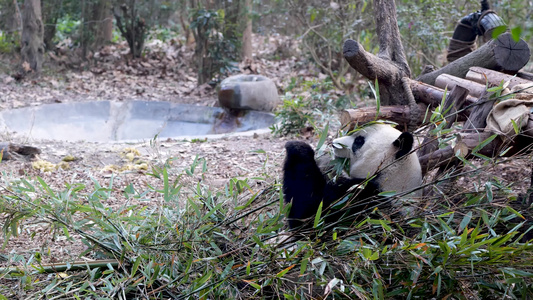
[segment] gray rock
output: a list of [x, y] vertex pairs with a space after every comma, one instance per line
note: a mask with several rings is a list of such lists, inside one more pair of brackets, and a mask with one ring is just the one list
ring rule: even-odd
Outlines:
[[270, 79], [264, 76], [258, 75], [235, 75], [227, 78], [221, 82], [221, 87], [218, 95], [220, 106], [233, 109], [253, 110], [264, 111], [273, 111], [280, 102], [275, 83]]

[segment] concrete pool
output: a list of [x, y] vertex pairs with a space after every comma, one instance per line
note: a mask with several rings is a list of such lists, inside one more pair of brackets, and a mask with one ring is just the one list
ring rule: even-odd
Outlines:
[[231, 132], [244, 132], [267, 128], [274, 123], [274, 115], [270, 113], [257, 111], [241, 111], [236, 115], [231, 114], [219, 107], [210, 107], [166, 102], [148, 101], [126, 101], [122, 102], [108, 101], [92, 101], [88, 102], [65, 103], [51, 104], [0, 111], [0, 129], [15, 132], [36, 139], [43, 139], [73, 141], [91, 141], [96, 142], [121, 141], [151, 139], [155, 137], [164, 138], [196, 137]]

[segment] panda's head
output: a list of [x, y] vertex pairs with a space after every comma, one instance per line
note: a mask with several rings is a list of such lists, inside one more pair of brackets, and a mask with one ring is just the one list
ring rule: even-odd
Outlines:
[[381, 191], [394, 191], [399, 192], [409, 190], [420, 186], [422, 182], [422, 173], [418, 158], [415, 152], [411, 152], [414, 144], [414, 138], [410, 133], [406, 132], [403, 133], [386, 124], [373, 124], [364, 127], [350, 135], [333, 140], [334, 153], [336, 157], [345, 158], [350, 158], [349, 176], [353, 178], [367, 178], [377, 173], [376, 180]]

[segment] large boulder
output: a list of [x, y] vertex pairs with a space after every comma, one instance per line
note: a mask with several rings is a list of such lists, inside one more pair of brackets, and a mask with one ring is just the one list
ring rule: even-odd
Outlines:
[[275, 83], [270, 79], [264, 76], [258, 75], [235, 75], [227, 78], [221, 82], [221, 86], [218, 95], [220, 106], [233, 109], [247, 110], [270, 111], [274, 110], [280, 101]]

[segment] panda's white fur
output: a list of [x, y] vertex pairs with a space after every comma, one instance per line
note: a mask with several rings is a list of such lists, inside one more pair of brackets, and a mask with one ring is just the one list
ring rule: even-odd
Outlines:
[[[365, 183], [357, 194], [357, 199], [373, 199], [366, 205], [379, 205], [380, 200], [375, 198], [379, 193], [387, 191], [404, 192], [414, 189], [420, 186], [422, 182], [422, 173], [418, 158], [413, 150], [414, 138], [410, 133], [402, 133], [389, 125], [381, 124], [373, 124], [364, 127], [352, 134], [333, 141], [334, 153], [336, 157], [349, 158], [350, 164], [349, 176], [338, 178], [335, 182], [328, 180], [323, 171], [318, 166], [314, 156], [314, 152], [309, 145], [301, 141], [288, 141], [285, 146], [287, 152], [283, 170], [283, 190], [285, 201], [292, 204], [289, 214], [289, 228], [295, 228], [301, 225], [308, 226], [309, 222], [305, 222], [314, 216], [321, 202], [326, 209], [344, 195], [353, 186]], [[362, 205], [349, 210], [354, 213], [365, 208]], [[369, 182], [365, 184], [367, 178], [372, 178]]]
[[[422, 172], [418, 157], [414, 151], [400, 158], [396, 159], [397, 148], [392, 146], [399, 137], [403, 133], [387, 124], [373, 124], [362, 128], [358, 131], [350, 135], [335, 139], [333, 143], [334, 154], [337, 157], [350, 159], [350, 164], [349, 176], [353, 178], [367, 178], [376, 174], [380, 174], [376, 179], [379, 186], [382, 191], [394, 191], [398, 192], [407, 191], [420, 186], [422, 182]], [[352, 150], [354, 142], [358, 137], [364, 137], [364, 144], [354, 152]]]

